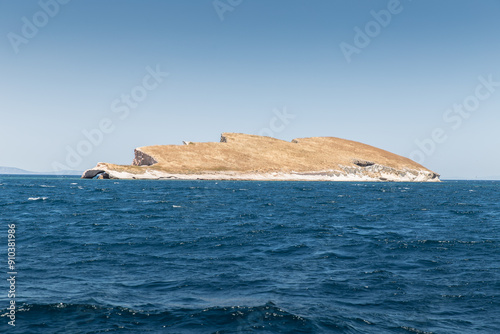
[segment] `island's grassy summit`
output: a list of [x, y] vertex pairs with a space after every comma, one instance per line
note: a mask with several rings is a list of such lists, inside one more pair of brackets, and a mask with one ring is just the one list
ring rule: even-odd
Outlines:
[[371, 181], [380, 180], [403, 181], [439, 181], [439, 175], [409, 159], [362, 143], [331, 137], [318, 137], [295, 139], [291, 142], [261, 136], [231, 133], [223, 133], [220, 142], [211, 142], [201, 143], [185, 142], [185, 145], [167, 145], [142, 147], [135, 150], [135, 158], [132, 166], [123, 166], [104, 163], [100, 163], [94, 168], [85, 172], [83, 178], [92, 178], [99, 174], [106, 178], [122, 178], [155, 179], [166, 178], [199, 179], [312, 180], [344, 180]]

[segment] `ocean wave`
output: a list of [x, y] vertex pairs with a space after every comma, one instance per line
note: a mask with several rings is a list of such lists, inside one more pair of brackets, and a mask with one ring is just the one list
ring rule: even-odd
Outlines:
[[43, 200], [44, 201], [48, 199], [48, 197], [29, 197], [28, 200], [33, 201]]
[[[91, 304], [69, 304], [65, 303], [51, 304], [24, 304], [17, 311], [22, 322], [16, 323], [17, 330], [24, 331], [29, 329], [29, 333], [45, 333], [64, 328], [66, 332], [77, 333], [93, 333], [120, 330], [124, 332], [167, 332], [174, 331], [178, 333], [211, 333], [215, 332], [234, 333], [260, 332], [267, 333], [307, 333], [314, 332], [316, 327], [311, 320], [298, 315], [287, 312], [273, 303], [269, 302], [259, 306], [218, 306], [206, 308], [191, 309], [185, 308], [175, 308], [164, 310], [147, 309], [148, 305], [141, 309], [118, 306], [103, 306]], [[8, 311], [5, 307], [1, 312], [1, 317], [7, 317]]]

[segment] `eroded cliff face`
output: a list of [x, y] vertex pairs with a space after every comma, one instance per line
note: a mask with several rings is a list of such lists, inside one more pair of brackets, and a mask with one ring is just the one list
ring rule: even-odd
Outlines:
[[135, 156], [134, 161], [133, 159], [132, 165], [137, 166], [150, 166], [155, 164], [158, 163], [153, 157], [145, 153], [138, 148], [134, 150]]
[[287, 142], [268, 137], [229, 133], [222, 133], [219, 143], [197, 143], [191, 142], [187, 145], [173, 145], [141, 147], [135, 150], [135, 157], [131, 166], [122, 166], [105, 163], [99, 163], [96, 167], [86, 171], [81, 177], [85, 178], [138, 179], [170, 179], [243, 180], [288, 180], [321, 181], [393, 181], [416, 182], [439, 182], [439, 175], [411, 160], [377, 148], [357, 142], [331, 137], [319, 137], [295, 139], [291, 142]]

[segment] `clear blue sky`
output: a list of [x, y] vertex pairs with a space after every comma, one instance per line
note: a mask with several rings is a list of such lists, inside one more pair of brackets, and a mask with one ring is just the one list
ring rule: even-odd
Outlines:
[[[0, 165], [48, 172], [58, 165], [84, 171], [101, 161], [130, 165], [135, 147], [160, 144], [178, 144], [182, 141], [218, 141], [221, 132], [269, 134], [284, 140], [314, 136], [333, 136], [364, 142], [417, 160], [445, 177], [483, 178], [500, 174], [500, 61], [500, 0], [467, 1], [397, 0], [388, 1], [276, 0], [187, 0], [127, 1], [66, 0], [18, 1], [0, 0], [0, 108], [1, 112]], [[281, 120], [275, 115], [291, 114]]]

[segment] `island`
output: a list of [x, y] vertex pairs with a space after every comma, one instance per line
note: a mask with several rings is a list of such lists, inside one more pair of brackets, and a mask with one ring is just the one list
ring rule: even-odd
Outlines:
[[310, 181], [390, 181], [413, 182], [439, 182], [440, 175], [409, 159], [375, 147], [354, 141], [332, 137], [316, 137], [295, 139], [290, 142], [269, 137], [236, 133], [223, 133], [219, 142], [192, 142], [186, 141], [181, 145], [163, 145], [142, 147], [135, 149], [135, 156], [132, 165], [118, 165], [107, 163], [98, 163], [97, 166], [84, 172], [81, 178], [124, 179], [156, 179], [207, 180]]

